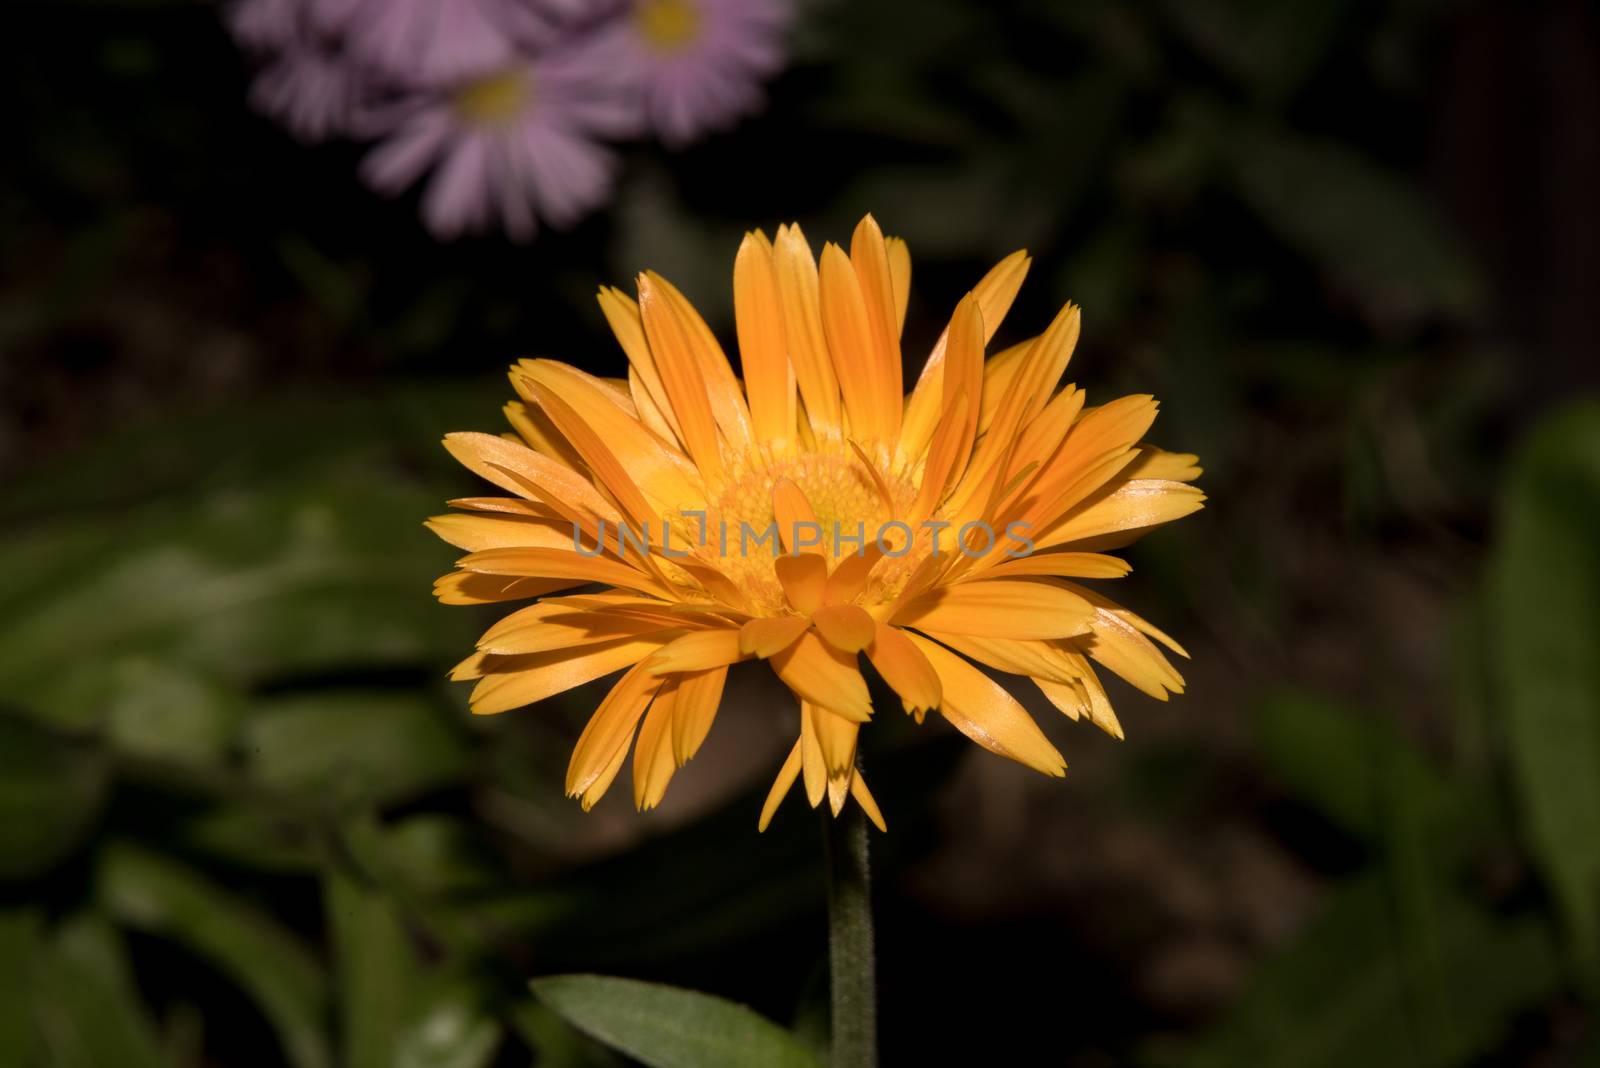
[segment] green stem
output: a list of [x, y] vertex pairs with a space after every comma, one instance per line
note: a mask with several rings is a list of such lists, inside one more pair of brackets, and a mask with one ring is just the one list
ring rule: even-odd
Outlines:
[[849, 803], [837, 818], [823, 810], [829, 929], [832, 1049], [831, 1068], [877, 1068], [875, 964], [873, 942], [867, 822], [859, 806]]

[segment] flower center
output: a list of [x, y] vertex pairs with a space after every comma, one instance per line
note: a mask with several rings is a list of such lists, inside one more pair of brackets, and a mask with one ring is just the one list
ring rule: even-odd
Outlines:
[[692, 0], [645, 0], [638, 7], [636, 13], [637, 25], [645, 41], [657, 50], [663, 52], [681, 51], [697, 37], [702, 17]]
[[525, 112], [533, 98], [532, 79], [524, 69], [512, 69], [466, 83], [456, 90], [453, 97], [456, 110], [469, 123], [485, 126], [505, 126]]
[[[724, 489], [708, 510], [704, 545], [696, 544], [698, 520], [690, 519], [685, 532], [695, 555], [727, 576], [761, 613], [782, 614], [787, 604], [772, 563], [792, 539], [806, 541], [829, 560], [830, 569], [844, 557], [859, 553], [881, 538], [890, 557], [879, 563], [861, 601], [868, 603], [892, 599], [927, 552], [920, 542], [908, 548], [908, 528], [893, 522], [910, 509], [917, 487], [881, 463], [874, 463], [877, 477], [848, 444], [825, 442], [815, 451], [785, 450], [744, 460], [730, 474]], [[772, 505], [774, 487], [785, 478], [797, 485], [815, 513], [817, 530], [796, 523], [794, 530], [780, 529]]]

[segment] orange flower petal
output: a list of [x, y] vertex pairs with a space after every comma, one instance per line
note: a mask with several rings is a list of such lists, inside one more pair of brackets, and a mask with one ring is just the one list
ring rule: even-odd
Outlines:
[[[773, 511], [786, 552], [821, 554], [824, 538], [822, 528], [811, 505], [798, 485], [788, 478], [781, 478], [774, 485], [772, 492]], [[817, 540], [815, 544], [810, 544], [813, 534]], [[797, 544], [802, 540], [807, 544]]]
[[825, 336], [853, 434], [870, 441], [892, 441], [899, 429], [902, 402], [888, 368], [888, 353], [883, 351], [873, 328], [857, 277], [848, 255], [838, 246], [830, 243], [824, 246], [819, 271], [821, 310]]
[[575, 471], [581, 470], [584, 466], [581, 458], [542, 410], [519, 401], [507, 402], [502, 410], [507, 420], [520, 437], [535, 451], [550, 458]]
[[[946, 407], [945, 397], [952, 397], [959, 391], [943, 392], [942, 384], [949, 334], [948, 329], [934, 345], [906, 407], [900, 442], [901, 456], [908, 458], [921, 457], [931, 436], [939, 413]], [[1020, 250], [1009, 255], [988, 272], [973, 289], [984, 330], [984, 344], [993, 338], [1019, 290], [1031, 262], [1025, 251]], [[986, 380], [985, 391], [990, 388]]]
[[610, 445], [619, 438], [603, 439], [599, 433], [552, 389], [538, 382], [528, 382], [528, 390], [577, 450], [599, 482], [621, 506], [624, 514], [637, 531], [647, 535], [658, 510], [647, 498]]
[[893, 236], [885, 238], [887, 255], [895, 304], [895, 328], [897, 337], [902, 333], [909, 299], [912, 266], [908, 245], [903, 239]]
[[1065, 773], [1065, 761], [1021, 705], [1003, 688], [957, 655], [932, 641], [913, 634], [908, 636], [926, 656], [940, 676], [943, 693], [940, 713], [960, 731], [983, 747], [1048, 775], [1059, 777]]
[[743, 652], [764, 659], [768, 658], [794, 644], [810, 625], [806, 617], [796, 616], [755, 618], [745, 623], [739, 631], [739, 646]]
[[901, 699], [907, 711], [918, 714], [939, 706], [943, 694], [938, 674], [909, 636], [885, 623], [877, 622], [873, 640], [866, 651], [874, 667]]
[[842, 652], [849, 654], [857, 653], [867, 648], [874, 639], [876, 624], [870, 615], [859, 606], [847, 604], [820, 607], [813, 613], [812, 621], [820, 635], [831, 645]]
[[986, 637], [951, 633], [937, 630], [925, 630], [925, 634], [970, 659], [1002, 672], [1070, 684], [1076, 675], [1061, 647], [1064, 643], [1038, 640]]
[[[585, 438], [600, 441], [643, 492], [655, 497], [656, 510], [703, 507], [706, 490], [689, 460], [616, 404], [604, 382], [553, 360], [523, 360], [512, 376], [520, 391], [546, 410], [554, 424], [579, 452], [592, 470], [596, 466], [584, 450], [584, 443], [569, 430], [573, 417], [581, 422]], [[545, 395], [553, 396], [571, 415], [564, 419], [543, 404]], [[529, 389], [535, 385], [545, 392]]]
[[1051, 551], [1033, 553], [1013, 559], [1000, 561], [981, 573], [984, 578], [1039, 576], [1073, 577], [1097, 579], [1114, 579], [1123, 577], [1131, 571], [1131, 565], [1120, 558], [1099, 553]]
[[1056, 707], [1075, 720], [1085, 715], [1097, 726], [1116, 739], [1123, 740], [1125, 736], [1121, 725], [1101, 691], [1099, 701], [1093, 699], [1082, 680], [1075, 680], [1070, 683], [1059, 683], [1044, 679], [1033, 679], [1035, 685]]
[[674, 712], [675, 685], [669, 682], [662, 686], [640, 725], [634, 748], [633, 781], [635, 806], [642, 812], [658, 805], [678, 765], [673, 758], [670, 733]]
[[730, 363], [714, 335], [693, 305], [683, 294], [658, 274], [647, 271], [654, 288], [671, 307], [686, 330], [692, 352], [703, 376], [709, 405], [717, 425], [732, 448], [737, 451], [747, 451], [752, 442], [749, 411], [742, 391]]
[[474, 714], [493, 714], [528, 705], [638, 663], [677, 636], [678, 632], [664, 631], [653, 635], [631, 637], [574, 650], [560, 650], [523, 657], [499, 658], [495, 670], [480, 679], [469, 698]]
[[837, 436], [843, 419], [838, 384], [825, 338], [820, 309], [818, 269], [809, 245], [797, 224], [778, 229], [773, 252], [790, 358], [795, 370], [797, 383], [810, 425], [820, 434]]
[[626, 759], [628, 748], [626, 737], [622, 744], [618, 746], [610, 760], [590, 784], [578, 795], [581, 807], [584, 812], [590, 811], [603, 796], [614, 781]]
[[598, 582], [664, 597], [670, 593], [655, 579], [622, 562], [602, 556], [586, 556], [570, 549], [532, 548], [500, 548], [471, 553], [456, 562], [461, 569], [482, 574], [536, 578], [570, 579], [576, 582]]
[[868, 213], [859, 222], [852, 236], [849, 258], [857, 278], [874, 344], [878, 367], [891, 393], [893, 416], [892, 426], [897, 433], [904, 390], [902, 383], [901, 354], [899, 342], [902, 309], [898, 306], [888, 244], [875, 219]]
[[[1036, 543], [1036, 549], [1084, 543], [1091, 539], [1129, 532], [1142, 532], [1201, 510], [1207, 497], [1196, 487], [1177, 481], [1138, 479], [1120, 483], [1089, 499], [1042, 532]], [[1102, 547], [1115, 547], [1123, 542], [1113, 538]]]
[[1139, 458], [1127, 469], [1126, 474], [1129, 479], [1155, 479], [1191, 482], [1204, 472], [1198, 465], [1198, 457], [1193, 454], [1168, 452], [1150, 445], [1142, 445], [1139, 449]]
[[822, 556], [810, 553], [780, 557], [773, 561], [774, 570], [789, 602], [798, 613], [808, 617], [823, 604], [828, 574], [827, 564]]
[[672, 753], [680, 766], [692, 758], [704, 741], [715, 718], [724, 690], [728, 670], [727, 666], [686, 673], [679, 680], [672, 725]]
[[460, 605], [494, 603], [532, 597], [582, 584], [582, 579], [520, 578], [456, 571], [441, 577], [434, 583], [434, 594], [443, 604]]
[[624, 615], [574, 611], [553, 605], [554, 610], [538, 616], [524, 619], [510, 626], [498, 625], [481, 638], [478, 646], [481, 651], [498, 655], [521, 655], [547, 652], [609, 641], [628, 636], [655, 633], [664, 628], [657, 620]]
[[734, 297], [736, 325], [753, 429], [759, 441], [782, 442], [792, 438], [797, 427], [797, 400], [795, 371], [789, 360], [786, 330], [770, 242], [759, 231], [746, 234], [736, 257], [734, 269]]
[[851, 777], [849, 790], [850, 794], [861, 807], [868, 818], [880, 832], [887, 833], [887, 826], [877, 803], [868, 789], [862, 775], [858, 772]]
[[828, 775], [819, 740], [813, 708], [808, 702], [801, 701], [801, 718], [800, 747], [803, 782], [808, 802], [814, 808], [820, 804], [826, 795]]
[[791, 645], [771, 657], [770, 662], [782, 681], [800, 697], [847, 719], [866, 721], [872, 712], [867, 688], [853, 657], [831, 648], [813, 633], [807, 632]]
[[676, 672], [699, 671], [725, 666], [743, 659], [746, 655], [740, 648], [740, 631], [730, 628], [692, 632], [678, 638], [655, 653], [646, 666], [648, 671], [657, 675]]
[[894, 615], [892, 622], [902, 626], [1005, 638], [1060, 638], [1085, 633], [1094, 614], [1093, 607], [1078, 594], [1050, 580], [1023, 578], [982, 580], [938, 587], [908, 602]]
[[446, 434], [444, 444], [451, 455], [477, 475], [520, 497], [534, 499], [528, 488], [528, 481], [540, 483], [560, 499], [588, 509], [608, 520], [620, 519], [620, 514], [595, 489], [591, 483], [571, 469], [518, 443], [498, 436], [473, 432]]
[[639, 305], [642, 322], [668, 402], [667, 407], [676, 414], [687, 451], [706, 478], [719, 477], [722, 469], [720, 436], [709, 398], [702, 365], [694, 347], [696, 342], [691, 325], [683, 321], [675, 304], [664, 295], [659, 277], [648, 271], [638, 279]]
[[636, 665], [619, 679], [590, 719], [575, 745], [566, 777], [566, 789], [569, 796], [584, 795], [605, 772], [621, 765], [617, 757], [618, 750], [625, 750], [635, 728], [661, 683], [661, 679], [644, 670], [642, 665]]
[[638, 388], [633, 390], [635, 403], [642, 415], [646, 408], [642, 398], [649, 397], [649, 407], [657, 412], [677, 442], [682, 443], [685, 438], [659, 373], [654, 356], [646, 339], [638, 304], [624, 292], [614, 287], [602, 287], [598, 295], [599, 304], [630, 363], [630, 386], [637, 378]]
[[824, 590], [824, 603], [831, 605], [852, 602], [862, 593], [874, 568], [883, 557], [882, 549], [874, 542], [869, 542], [861, 552], [844, 556], [829, 576]]
[[853, 771], [855, 754], [860, 724], [836, 715], [823, 708], [808, 704], [807, 710], [811, 715], [824, 765], [830, 778], [839, 778]]
[[778, 773], [766, 799], [758, 823], [758, 831], [763, 832], [767, 829], [777, 808], [798, 777], [801, 769], [801, 743], [798, 738]]

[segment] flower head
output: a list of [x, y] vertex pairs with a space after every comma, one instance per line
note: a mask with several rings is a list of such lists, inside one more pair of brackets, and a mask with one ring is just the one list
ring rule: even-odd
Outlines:
[[627, 380], [600, 379], [553, 360], [524, 360], [510, 370], [519, 399], [505, 409], [518, 439], [471, 433], [449, 434], [444, 444], [466, 466], [511, 495], [452, 501], [461, 511], [429, 521], [439, 536], [468, 552], [435, 589], [447, 604], [535, 601], [494, 624], [452, 677], [475, 680], [473, 711], [499, 713], [623, 670], [575, 745], [565, 787], [588, 808], [607, 790], [632, 752], [635, 803], [652, 807], [710, 730], [730, 664], [763, 659], [798, 699], [798, 735], [759, 820], [762, 827], [798, 778], [812, 806], [854, 798], [881, 827], [882, 818], [855, 765], [858, 730], [874, 715], [860, 659], [863, 654], [917, 722], [933, 710], [981, 746], [1053, 776], [1066, 764], [1016, 698], [973, 663], [1028, 678], [1062, 712], [1122, 736], [1094, 662], [1161, 700], [1183, 684], [1159, 646], [1182, 652], [1164, 633], [1081, 582], [1120, 578], [1129, 567], [1105, 551], [1201, 507], [1195, 459], [1140, 443], [1157, 414], [1153, 398], [1133, 395], [1088, 408], [1082, 389], [1058, 385], [1079, 334], [1079, 309], [1068, 304], [1041, 334], [985, 360], [985, 349], [1020, 287], [1030, 261], [1019, 251], [996, 265], [958, 305], [908, 396], [903, 394], [900, 337], [911, 269], [905, 243], [884, 237], [870, 215], [856, 229], [849, 251], [829, 243], [818, 262], [797, 226], [746, 235], [734, 265], [735, 313], [743, 380], [687, 299], [654, 272], [639, 276], [638, 299], [604, 288], [599, 301], [629, 361]]
[[366, 84], [359, 71], [337, 54], [309, 41], [287, 45], [262, 68], [250, 86], [250, 102], [258, 111], [274, 118], [298, 139], [309, 144], [320, 143], [351, 132], [365, 95]]
[[311, 0], [313, 18], [322, 29], [343, 36], [353, 56], [403, 83], [413, 85], [436, 85], [484, 76], [515, 61], [528, 44], [540, 41], [551, 29], [542, 8], [527, 0]]
[[419, 93], [385, 119], [388, 135], [366, 156], [361, 173], [378, 191], [395, 194], [433, 168], [422, 206], [424, 221], [435, 234], [447, 239], [499, 223], [511, 238], [525, 240], [534, 235], [539, 218], [559, 227], [569, 225], [608, 199], [616, 170], [615, 156], [596, 139], [623, 127], [628, 121], [626, 108], [614, 99], [595, 90], [588, 66], [569, 54], [521, 62], [448, 89]]
[[588, 46], [598, 66], [610, 72], [618, 90], [633, 99], [643, 124], [669, 145], [680, 146], [758, 109], [763, 101], [761, 82], [783, 64], [784, 38], [792, 15], [789, 0], [637, 0], [625, 15], [603, 26]]
[[306, 0], [239, 0], [224, 9], [224, 21], [232, 35], [243, 45], [254, 48], [274, 48], [286, 45], [297, 37], [304, 21]]

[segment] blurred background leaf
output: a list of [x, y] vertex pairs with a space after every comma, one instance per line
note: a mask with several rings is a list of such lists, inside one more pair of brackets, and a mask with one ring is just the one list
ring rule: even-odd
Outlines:
[[[1167, 707], [1115, 690], [1128, 741], [1119, 745], [1033, 709], [1073, 766], [1066, 783], [1036, 780], [939, 730], [879, 715], [863, 753], [893, 832], [875, 840], [885, 1063], [988, 1063], [1019, 1050], [1063, 1064], [1583, 1064], [1600, 1052], [1600, 573], [1600, 419], [1596, 391], [1600, 31], [1585, 4], [1049, 0], [817, 2], [803, 8], [764, 114], [679, 152], [627, 145], [615, 204], [576, 227], [519, 247], [490, 237], [438, 245], [416, 224], [416, 200], [382, 201], [356, 179], [358, 148], [301, 146], [245, 107], [251, 71], [207, 4], [21, 4], [0, 44], [0, 90], [12, 105], [0, 207], [0, 1066], [618, 1066], [815, 1057], [825, 1025], [823, 910], [814, 816], [796, 804], [758, 836], [754, 819], [793, 727], [759, 673], [735, 674], [715, 731], [659, 809], [639, 815], [618, 795], [584, 817], [560, 791], [567, 756], [599, 687], [500, 717], [472, 717], [446, 674], [496, 612], [439, 607], [427, 590], [455, 556], [420, 524], [476, 485], [437, 445], [448, 430], [498, 430], [513, 358], [551, 355], [605, 376], [624, 367], [593, 294], [652, 266], [676, 281], [731, 343], [731, 258], [743, 231], [798, 219], [814, 242], [843, 239], [868, 209], [914, 252], [907, 373], [993, 259], [1027, 246], [1034, 268], [996, 345], [1032, 335], [1070, 298], [1088, 323], [1069, 373], [1096, 398], [1148, 390], [1163, 401], [1153, 440], [1203, 457], [1208, 510], [1134, 547], [1127, 599], [1190, 649], [1187, 694]], [[549, 979], [533, 997], [526, 977], [603, 970], [633, 979]], [[734, 1046], [693, 1045], [725, 1025]]]
[[1506, 739], [1513, 779], [1537, 861], [1559, 903], [1572, 938], [1567, 944], [1592, 983], [1600, 983], [1600, 411], [1600, 409], [1591, 401], [1564, 409], [1526, 443], [1513, 469], [1501, 512], [1502, 540], [1491, 571], [1496, 673], [1502, 693]]

